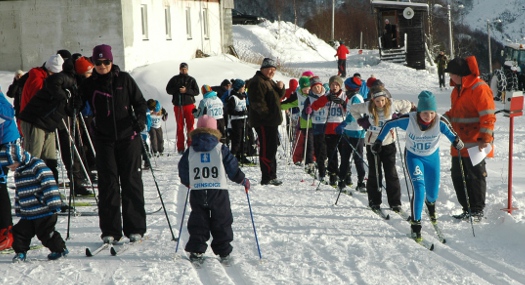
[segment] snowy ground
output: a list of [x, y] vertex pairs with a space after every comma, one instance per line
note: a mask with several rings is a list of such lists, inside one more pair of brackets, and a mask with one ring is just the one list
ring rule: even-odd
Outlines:
[[[525, 284], [525, 263], [523, 239], [525, 228], [523, 210], [517, 210], [511, 215], [501, 209], [507, 206], [509, 119], [499, 115], [496, 127], [496, 157], [487, 161], [488, 179], [486, 219], [474, 225], [475, 238], [470, 223], [456, 221], [449, 216], [460, 212], [450, 177], [450, 160], [447, 141], [441, 141], [441, 190], [437, 205], [440, 225], [447, 238], [447, 244], [439, 243], [429, 222], [423, 214], [423, 237], [437, 245], [432, 253], [408, 238], [409, 224], [393, 213], [389, 221], [382, 220], [367, 208], [366, 194], [342, 195], [336, 206], [337, 191], [327, 185], [316, 191], [311, 179], [301, 168], [289, 163], [285, 154], [289, 146], [279, 148], [278, 175], [284, 182], [280, 187], [254, 185], [249, 193], [262, 256], [260, 261], [254, 236], [246, 195], [241, 186], [231, 184], [230, 193], [234, 218], [234, 265], [226, 268], [209, 258], [204, 269], [196, 270], [181, 256], [188, 234], [183, 226], [178, 255], [163, 210], [149, 215], [147, 239], [116, 258], [105, 251], [92, 258], [85, 257], [85, 247], [95, 248], [100, 244], [98, 218], [90, 216], [73, 217], [67, 243], [70, 253], [67, 258], [53, 262], [43, 261], [48, 253], [47, 249], [31, 250], [28, 255], [31, 261], [23, 264], [11, 264], [12, 255], [0, 255], [0, 283], [7, 284], [340, 284]], [[336, 72], [335, 51], [300, 28], [297, 32], [283, 24], [279, 40], [275, 41], [277, 25], [268, 23], [257, 27], [234, 27], [236, 49], [281, 58], [292, 58], [296, 67], [301, 70], [311, 70], [325, 81]], [[136, 69], [132, 74], [141, 87], [147, 99], [154, 98], [160, 101], [171, 114], [165, 127], [167, 131], [166, 149], [171, 155], [154, 159], [154, 173], [176, 237], [178, 234], [187, 190], [180, 183], [176, 166], [180, 157], [174, 154], [174, 120], [170, 97], [164, 91], [170, 77], [177, 73], [178, 61], [170, 61]], [[365, 51], [362, 56], [352, 49], [348, 65], [348, 75], [358, 71], [365, 79], [373, 73], [384, 82], [395, 98], [417, 101], [418, 92], [426, 89], [435, 93], [438, 100], [438, 113], [448, 110], [450, 90], [438, 90], [437, 75], [431, 71], [418, 71], [387, 63], [378, 63], [376, 51]], [[217, 85], [225, 78], [250, 78], [259, 66], [243, 63], [227, 55], [209, 58], [188, 60], [190, 74], [201, 84]], [[519, 116], [515, 120], [514, 135], [513, 207], [522, 208], [525, 198], [525, 144], [525, 119]], [[161, 207], [152, 172], [143, 172], [147, 211], [156, 211]], [[399, 159], [398, 164], [405, 210], [409, 209], [406, 186]], [[10, 83], [13, 71], [0, 72], [0, 83], [5, 93]], [[260, 177], [258, 167], [242, 168], [256, 185]], [[60, 217], [57, 228], [65, 238], [67, 231], [67, 217]], [[309, 41], [318, 49], [309, 51], [300, 44]], [[287, 76], [278, 73], [278, 79], [288, 82]], [[82, 211], [94, 211], [89, 207], [78, 207]], [[404, 137], [404, 131], [399, 131], [400, 137]], [[210, 249], [206, 255], [213, 256]]]

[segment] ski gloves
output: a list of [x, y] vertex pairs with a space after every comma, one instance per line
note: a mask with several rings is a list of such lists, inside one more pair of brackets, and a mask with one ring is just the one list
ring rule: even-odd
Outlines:
[[371, 147], [371, 150], [374, 155], [376, 155], [380, 153], [381, 151], [382, 145], [382, 141], [378, 140], [377, 139]]
[[243, 185], [245, 187], [245, 191], [248, 192], [249, 189], [250, 191], [251, 185], [251, 184], [248, 178], [244, 178], [243, 182], [240, 184]]
[[310, 115], [312, 112], [313, 111], [311, 107], [309, 106], [305, 108], [305, 113], [308, 115]]
[[456, 136], [456, 137], [453, 143], [452, 142], [453, 147], [457, 149], [458, 150], [460, 150], [464, 148], [464, 144], [460, 138], [458, 137], [460, 136]]
[[347, 122], [343, 121], [345, 122], [340, 123], [336, 128], [335, 130], [336, 134], [341, 135], [344, 133], [345, 128], [347, 124]]
[[357, 120], [358, 125], [360, 125], [363, 129], [367, 130], [370, 126], [371, 125], [369, 120], [369, 116], [367, 115], [363, 115], [365, 116], [358, 119]]
[[336, 104], [343, 105], [341, 106], [345, 107], [345, 101], [341, 98], [337, 97], [337, 95], [333, 94], [331, 94], [327, 96], [327, 99], [332, 102]]

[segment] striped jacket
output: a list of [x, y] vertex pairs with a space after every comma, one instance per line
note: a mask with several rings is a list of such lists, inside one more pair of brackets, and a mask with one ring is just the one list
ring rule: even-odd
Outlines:
[[[482, 79], [478, 78], [479, 74], [478, 66], [475, 57], [471, 56], [466, 58], [471, 74], [463, 77], [461, 86], [455, 86], [451, 94], [451, 109], [445, 113], [445, 117], [449, 120], [453, 128], [465, 144], [465, 148], [461, 150], [461, 157], [468, 157], [468, 148], [478, 145], [478, 142], [492, 143], [494, 127], [496, 121], [495, 110], [495, 106], [491, 89]], [[458, 150], [451, 146], [451, 156], [458, 157]]]
[[15, 209], [16, 215], [24, 219], [32, 220], [52, 215], [60, 209], [61, 201], [58, 187], [52, 172], [40, 158], [33, 157], [19, 146], [14, 144], [2, 145], [0, 149], [0, 166], [7, 166], [17, 162], [21, 164], [15, 171], [14, 177], [16, 189], [15, 192]]

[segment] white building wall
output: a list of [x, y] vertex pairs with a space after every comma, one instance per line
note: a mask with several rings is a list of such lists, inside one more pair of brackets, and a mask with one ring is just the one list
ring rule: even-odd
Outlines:
[[[90, 57], [94, 46], [104, 43], [112, 46], [114, 62], [123, 69], [129, 71], [137, 67], [165, 60], [187, 60], [194, 57], [198, 48], [206, 54], [214, 55], [222, 53], [222, 47], [219, 2], [215, 1], [145, 0], [25, 0], [21, 1], [0, 1], [0, 26], [2, 31], [0, 35], [0, 69], [5, 70], [28, 69], [40, 65], [59, 49], [67, 49], [73, 53], [80, 53]], [[141, 25], [141, 8], [143, 4], [147, 6], [148, 22], [148, 38], [143, 40]], [[202, 10], [207, 6], [209, 13], [209, 37], [205, 38], [202, 33]], [[166, 39], [164, 7], [169, 7], [171, 15], [171, 39]], [[192, 37], [186, 37], [185, 10], [189, 6], [191, 13]]]

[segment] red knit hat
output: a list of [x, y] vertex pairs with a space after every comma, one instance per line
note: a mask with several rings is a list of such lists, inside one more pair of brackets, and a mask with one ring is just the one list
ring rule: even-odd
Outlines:
[[93, 68], [94, 67], [92, 63], [85, 57], [81, 57], [75, 61], [75, 70], [78, 75], [82, 75]]
[[370, 79], [369, 77], [366, 83], [366, 86], [370, 88], [374, 83], [374, 82], [378, 79], [374, 77], [370, 77]]

